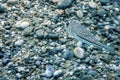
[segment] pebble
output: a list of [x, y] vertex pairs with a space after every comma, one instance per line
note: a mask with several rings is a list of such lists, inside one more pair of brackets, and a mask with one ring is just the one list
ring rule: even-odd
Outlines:
[[37, 31], [36, 29], [35, 35], [38, 37], [36, 38], [40, 38], [44, 37], [44, 33], [43, 30], [39, 29]]
[[53, 76], [56, 78], [60, 77], [63, 73], [63, 71], [62, 70], [58, 70], [54, 72]]
[[8, 0], [7, 3], [9, 5], [14, 5], [18, 3], [18, 0]]
[[77, 12], [76, 10], [76, 13], [79, 18], [83, 17], [83, 11], [82, 10], [78, 10]]
[[35, 62], [36, 66], [40, 66], [41, 62], [42, 61], [37, 61]]
[[103, 55], [101, 59], [102, 60], [106, 63], [110, 63], [112, 58], [110, 55], [106, 54], [107, 55]]
[[63, 54], [63, 58], [67, 59], [71, 59], [73, 56], [72, 50], [71, 52], [69, 49], [66, 49], [65, 53]]
[[47, 38], [54, 39], [58, 39], [59, 37], [57, 34], [53, 33], [49, 33]]
[[89, 69], [88, 74], [93, 76], [97, 75], [97, 72], [94, 70], [90, 70]]
[[19, 79], [23, 77], [22, 76], [20, 73], [17, 73], [16, 75], [16, 79], [17, 78]]
[[95, 2], [91, 1], [90, 3], [89, 1], [89, 5], [91, 8], [95, 8], [94, 9], [98, 7], [98, 6]]
[[45, 77], [50, 78], [53, 76], [54, 71], [54, 67], [50, 65], [47, 65], [46, 68], [45, 74], [44, 72]]
[[79, 47], [76, 47], [74, 50], [74, 54], [76, 57], [81, 59], [85, 57], [85, 53], [83, 49]]
[[22, 46], [24, 42], [24, 40], [20, 39], [21, 40], [17, 40], [15, 43], [15, 46]]
[[53, 3], [58, 3], [60, 1], [58, 0], [52, 0]]
[[23, 34], [23, 35], [28, 36], [32, 33], [33, 29], [33, 27], [28, 27], [24, 29]]
[[98, 8], [97, 14], [100, 16], [106, 16], [106, 12], [107, 13], [104, 9], [100, 8], [99, 10]]
[[82, 46], [82, 42], [78, 41], [80, 42], [77, 42], [77, 47], [81, 47]]
[[19, 21], [14, 25], [18, 28], [22, 28], [23, 29], [29, 26], [30, 24], [30, 22], [28, 21], [21, 20]]
[[4, 13], [6, 11], [6, 7], [2, 4], [0, 2], [0, 13]]
[[69, 8], [72, 4], [73, 0], [59, 0], [59, 2], [57, 4], [57, 8], [60, 9], [64, 9]]

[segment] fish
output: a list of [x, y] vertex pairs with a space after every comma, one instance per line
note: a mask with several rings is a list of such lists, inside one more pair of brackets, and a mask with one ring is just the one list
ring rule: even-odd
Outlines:
[[98, 47], [103, 48], [108, 51], [112, 53], [116, 52], [115, 51], [113, 47], [106, 45], [100, 42], [100, 40], [96, 38], [94, 34], [87, 28], [84, 26], [80, 24], [79, 23], [78, 21], [74, 20], [69, 20], [68, 25], [65, 25], [65, 28], [68, 34], [72, 36], [74, 36], [72, 37], [83, 43], [85, 43], [89, 45], [97, 46]]

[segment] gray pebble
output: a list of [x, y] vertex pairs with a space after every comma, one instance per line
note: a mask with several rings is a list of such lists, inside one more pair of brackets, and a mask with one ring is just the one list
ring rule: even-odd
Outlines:
[[98, 9], [97, 14], [100, 16], [105, 16], [107, 12], [103, 9]]
[[33, 27], [28, 27], [24, 29], [23, 34], [23, 35], [28, 36], [32, 33], [33, 29]]
[[57, 8], [60, 9], [64, 9], [69, 8], [72, 4], [73, 0], [59, 0], [59, 2], [57, 4]]
[[93, 76], [97, 75], [97, 72], [94, 70], [90, 70], [89, 69], [88, 74]]
[[16, 77], [20, 79], [22, 76], [19, 72], [18, 74], [17, 72]]
[[39, 38], [40, 38], [44, 36], [44, 34], [43, 30], [39, 29], [35, 32], [35, 33], [38, 39]]

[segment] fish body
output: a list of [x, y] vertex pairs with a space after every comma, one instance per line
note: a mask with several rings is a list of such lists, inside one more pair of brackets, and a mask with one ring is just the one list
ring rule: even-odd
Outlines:
[[111, 47], [103, 44], [99, 41], [100, 40], [96, 38], [95, 35], [90, 32], [90, 30], [83, 26], [78, 23], [77, 21], [73, 20], [71, 22], [70, 20], [68, 27], [66, 27], [66, 29], [68, 33], [79, 41], [90, 45], [97, 46], [103, 48], [104, 48], [110, 52], [114, 53], [114, 49]]

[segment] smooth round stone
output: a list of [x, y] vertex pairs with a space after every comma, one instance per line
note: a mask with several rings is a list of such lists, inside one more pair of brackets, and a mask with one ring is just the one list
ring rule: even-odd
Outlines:
[[40, 38], [44, 36], [44, 34], [43, 30], [39, 29], [35, 32], [35, 33], [38, 39], [39, 38]]
[[25, 28], [29, 26], [30, 24], [30, 22], [28, 21], [21, 20], [17, 22], [16, 25], [17, 28]]
[[53, 76], [56, 78], [60, 77], [63, 73], [63, 71], [62, 70], [58, 70], [54, 72]]
[[78, 10], [77, 12], [76, 10], [76, 13], [79, 18], [83, 17], [83, 11], [82, 10]]
[[24, 29], [23, 34], [23, 35], [28, 36], [32, 33], [33, 29], [33, 27], [28, 27]]
[[15, 46], [22, 46], [24, 42], [24, 40], [20, 39], [22, 40], [18, 40], [15, 42]]
[[85, 53], [83, 49], [79, 47], [76, 47], [74, 50], [74, 54], [76, 57], [81, 59], [85, 57]]
[[107, 12], [103, 9], [98, 9], [97, 13], [99, 16], [103, 16], [106, 15]]
[[92, 8], [97, 8], [98, 7], [97, 3], [91, 1], [90, 3], [89, 1], [89, 6]]
[[35, 62], [36, 66], [40, 66], [41, 62], [42, 61], [37, 61]]
[[64, 9], [69, 8], [72, 4], [73, 0], [59, 0], [59, 2], [57, 4], [57, 8], [60, 9]]
[[89, 70], [88, 73], [88, 74], [93, 76], [97, 75], [97, 72], [93, 70]]
[[69, 49], [66, 49], [65, 53], [63, 54], [63, 58], [67, 59], [71, 59], [73, 56], [72, 50], [71, 52]]
[[2, 4], [0, 2], [0, 13], [4, 13], [6, 11], [6, 7]]
[[19, 72], [18, 74], [17, 72], [16, 77], [20, 79], [21, 77], [22, 79], [22, 76]]

